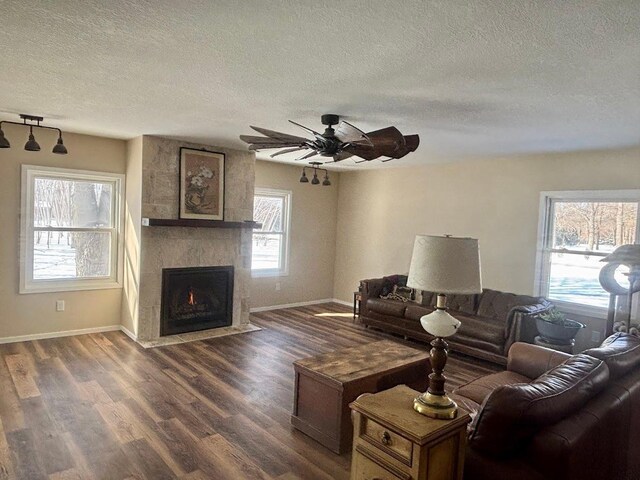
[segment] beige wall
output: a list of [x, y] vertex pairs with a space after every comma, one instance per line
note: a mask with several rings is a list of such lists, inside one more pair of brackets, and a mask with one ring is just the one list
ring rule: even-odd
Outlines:
[[[0, 338], [117, 325], [120, 321], [122, 289], [32, 294], [18, 295], [19, 268], [20, 190], [22, 164], [90, 170], [118, 173], [125, 173], [125, 141], [74, 134], [64, 134], [64, 140], [70, 154], [64, 156], [52, 154], [51, 150], [56, 140], [56, 132], [36, 129], [36, 138], [43, 149], [39, 152], [27, 152], [22, 148], [26, 140], [27, 130], [23, 127], [3, 124], [3, 131], [13, 147], [9, 149], [0, 149], [0, 224], [2, 228], [0, 247], [0, 301], [4, 311], [0, 317]], [[55, 300], [66, 300], [65, 312], [55, 312]]]
[[[330, 178], [332, 183], [329, 187], [300, 183], [301, 167], [256, 160], [255, 177], [255, 187], [275, 188], [292, 191], [292, 201], [289, 275], [278, 277], [252, 277], [250, 297], [252, 308], [301, 302], [332, 298], [333, 292], [334, 265], [336, 232], [336, 218], [339, 178], [338, 173], [330, 172]], [[280, 283], [280, 291], [276, 290], [276, 283]]]
[[418, 167], [342, 173], [339, 193], [334, 296], [348, 302], [360, 279], [408, 271], [414, 236], [419, 233], [477, 237], [480, 241], [483, 283], [486, 287], [527, 294], [533, 294], [540, 191], [553, 190], [610, 189], [640, 189], [640, 148], [614, 151], [540, 155]]

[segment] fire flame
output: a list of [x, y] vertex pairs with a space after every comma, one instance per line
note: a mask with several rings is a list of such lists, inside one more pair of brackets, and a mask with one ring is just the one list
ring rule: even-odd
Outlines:
[[195, 297], [192, 289], [189, 290], [188, 299], [188, 304], [193, 306], [194, 305], [196, 304]]

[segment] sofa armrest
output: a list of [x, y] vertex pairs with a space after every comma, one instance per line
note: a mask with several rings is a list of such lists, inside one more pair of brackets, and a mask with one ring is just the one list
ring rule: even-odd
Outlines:
[[544, 298], [540, 298], [538, 303], [527, 305], [514, 306], [509, 312], [507, 316], [505, 328], [505, 338], [504, 353], [506, 354], [515, 342], [520, 342], [533, 343], [535, 337], [538, 333], [535, 320], [537, 316], [553, 308], [553, 304]]
[[571, 357], [571, 355], [543, 347], [526, 343], [516, 342], [511, 347], [508, 353], [507, 370], [514, 372], [532, 379], [535, 379], [566, 360]]
[[379, 298], [385, 279], [383, 278], [375, 278], [373, 279], [369, 279], [361, 280], [359, 289], [361, 297], [360, 304], [360, 308], [361, 314], [367, 315], [369, 311], [368, 306], [368, 298]]

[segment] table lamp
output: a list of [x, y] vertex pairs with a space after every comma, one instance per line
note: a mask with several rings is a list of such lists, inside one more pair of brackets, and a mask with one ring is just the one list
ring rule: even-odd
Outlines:
[[444, 338], [452, 336], [462, 323], [447, 312], [446, 301], [446, 294], [474, 294], [482, 292], [478, 239], [443, 236], [416, 235], [407, 283], [407, 287], [437, 293], [437, 301], [436, 308], [432, 313], [422, 316], [420, 320], [422, 327], [430, 334], [436, 337], [431, 343], [432, 348], [430, 352], [432, 372], [429, 376], [429, 386], [427, 392], [420, 395], [414, 400], [414, 409], [420, 413], [433, 418], [448, 419], [456, 418], [458, 406], [447, 395], [444, 388], [446, 378], [443, 374], [447, 359], [448, 345]]

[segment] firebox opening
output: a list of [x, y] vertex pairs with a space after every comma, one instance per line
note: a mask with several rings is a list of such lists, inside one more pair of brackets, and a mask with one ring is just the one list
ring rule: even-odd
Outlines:
[[161, 308], [161, 336], [227, 326], [232, 325], [233, 295], [233, 266], [201, 267], [163, 269], [163, 274]]

